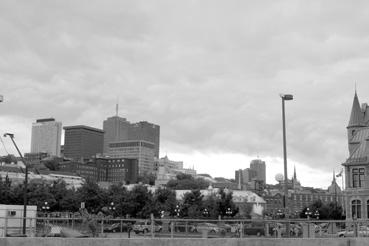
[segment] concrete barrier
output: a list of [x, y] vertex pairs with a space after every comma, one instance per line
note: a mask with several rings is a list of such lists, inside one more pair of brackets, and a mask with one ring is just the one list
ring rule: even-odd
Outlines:
[[131, 239], [109, 238], [0, 238], [0, 245], [3, 246], [226, 246], [304, 246], [368, 246], [368, 239], [364, 238], [347, 238], [307, 239], [286, 239], [250, 238], [236, 239], [238, 238], [212, 239], [161, 239], [157, 238], [153, 239]]

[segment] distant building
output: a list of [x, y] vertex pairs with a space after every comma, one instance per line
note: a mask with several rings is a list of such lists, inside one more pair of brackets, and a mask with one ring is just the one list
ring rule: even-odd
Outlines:
[[175, 179], [177, 175], [181, 173], [190, 175], [194, 177], [196, 176], [196, 170], [188, 168], [183, 168], [183, 162], [181, 161], [173, 161], [171, 160], [166, 156], [159, 159], [156, 159], [154, 165], [154, 169], [156, 176], [155, 185], [166, 185], [170, 180]]
[[149, 142], [141, 140], [140, 141], [132, 140], [126, 140], [128, 141], [113, 142], [109, 144], [109, 148], [107, 154], [107, 156], [114, 158], [121, 158], [138, 159], [138, 169], [139, 175], [154, 174], [154, 167], [155, 147], [154, 143]]
[[236, 184], [238, 185], [238, 189], [243, 190], [251, 189], [251, 182], [257, 175], [256, 171], [249, 168], [243, 169], [245, 170], [240, 169], [236, 171], [235, 172], [235, 176]]
[[64, 157], [69, 158], [74, 160], [78, 160], [89, 159], [97, 155], [101, 155], [103, 152], [103, 145], [104, 131], [100, 129], [82, 125], [77, 125], [75, 126], [70, 126], [64, 127], [65, 132], [64, 147]]
[[61, 134], [62, 126], [62, 122], [57, 122], [52, 118], [45, 119], [40, 119], [36, 120], [36, 122], [32, 124], [31, 149], [31, 153], [38, 153], [43, 152], [53, 156], [60, 156]]
[[44, 152], [39, 152], [37, 153], [26, 153], [24, 154], [24, 158], [28, 165], [29, 164], [40, 164], [42, 160], [51, 156], [48, 153]]
[[264, 184], [266, 184], [266, 166], [265, 161], [263, 161], [259, 159], [254, 159], [256, 160], [252, 160], [250, 164], [250, 169], [255, 171], [256, 175], [257, 176], [253, 177], [254, 179], [259, 181], [263, 183]]
[[138, 179], [138, 165], [137, 160], [133, 159], [121, 158], [108, 158], [104, 157], [102, 158], [98, 157], [91, 160], [87, 162], [83, 163], [72, 161], [67, 161], [60, 164], [60, 170], [63, 171], [77, 174], [86, 179], [91, 180], [95, 182], [104, 182], [119, 183], [119, 182], [131, 184], [132, 183], [136, 183]]
[[137, 123], [131, 123], [124, 118], [118, 116], [114, 116], [106, 119], [103, 123], [103, 129], [105, 133], [104, 140], [104, 153], [109, 153], [109, 144], [115, 142], [130, 141], [134, 140], [139, 141], [144, 141], [149, 142], [154, 144], [154, 156], [159, 159], [160, 141], [160, 126], [155, 124], [150, 123], [146, 121], [142, 121]]
[[[293, 178], [289, 179], [288, 186], [288, 207], [290, 211], [290, 216], [298, 218], [300, 214], [303, 209], [312, 205], [316, 201], [320, 200], [324, 203], [334, 202], [341, 206], [345, 206], [344, 197], [339, 187], [336, 182], [334, 174], [333, 177], [332, 183], [327, 190], [316, 189], [307, 187], [302, 187], [298, 181], [296, 177], [296, 170], [295, 170]], [[283, 192], [284, 182], [279, 184], [275, 186], [275, 189], [267, 189], [267, 193], [262, 196], [266, 202], [266, 214], [272, 217], [276, 218], [279, 210], [283, 212], [284, 207], [283, 204], [283, 200], [284, 190]]]

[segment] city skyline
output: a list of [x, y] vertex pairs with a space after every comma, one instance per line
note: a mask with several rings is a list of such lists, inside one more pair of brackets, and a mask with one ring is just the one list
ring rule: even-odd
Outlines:
[[[248, 168], [251, 160], [258, 157], [267, 163], [267, 183], [275, 183], [274, 175], [283, 171], [281, 100], [278, 93], [292, 93], [295, 99], [286, 103], [288, 177], [292, 177], [295, 164], [301, 185], [327, 188], [330, 184], [333, 170], [339, 172], [348, 157], [346, 127], [348, 123], [356, 84], [360, 103], [369, 102], [368, 68], [369, 58], [367, 39], [369, 19], [364, 10], [369, 7], [369, 3], [338, 4], [328, 1], [317, 3], [286, 1], [282, 3], [258, 2], [182, 2], [161, 1], [156, 3], [144, 2], [113, 1], [102, 3], [92, 1], [88, 4], [64, 4], [0, 3], [0, 27], [4, 30], [0, 44], [0, 93], [5, 98], [0, 104], [0, 133], [13, 132], [22, 152], [30, 152], [31, 136], [31, 125], [36, 119], [54, 117], [64, 125], [85, 125], [101, 129], [104, 119], [115, 115], [115, 105], [119, 100], [120, 109], [119, 116], [126, 118], [131, 122], [148, 121], [160, 126], [160, 158], [167, 153], [171, 160], [183, 161], [185, 167], [194, 167], [201, 173], [232, 178], [235, 170]], [[8, 153], [17, 154], [8, 138], [4, 140]], [[0, 156], [7, 152], [0, 145]]]

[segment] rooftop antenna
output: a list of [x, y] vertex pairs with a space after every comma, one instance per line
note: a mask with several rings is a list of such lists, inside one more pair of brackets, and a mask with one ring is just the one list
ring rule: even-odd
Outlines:
[[119, 104], [119, 99], [117, 96], [116, 110], [116, 116], [118, 116]]

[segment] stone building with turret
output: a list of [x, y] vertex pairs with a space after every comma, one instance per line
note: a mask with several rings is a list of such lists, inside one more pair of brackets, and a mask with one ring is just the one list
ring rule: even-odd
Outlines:
[[346, 190], [345, 188], [346, 206], [346, 219], [369, 219], [369, 140], [369, 106], [365, 103], [360, 106], [359, 100], [356, 91], [355, 92], [351, 113], [347, 128], [348, 144], [349, 156], [346, 161], [342, 164], [344, 168], [346, 180], [345, 182]]

